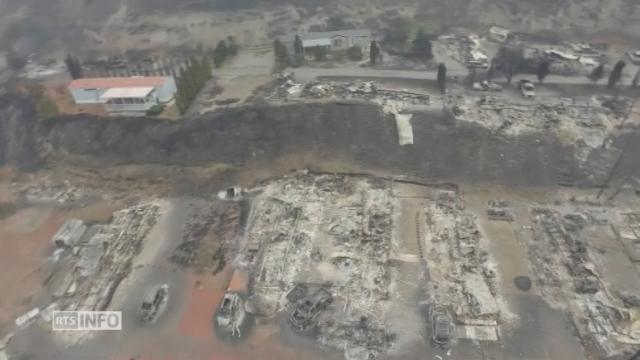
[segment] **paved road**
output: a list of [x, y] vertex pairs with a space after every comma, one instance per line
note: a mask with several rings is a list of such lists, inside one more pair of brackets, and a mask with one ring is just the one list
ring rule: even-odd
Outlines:
[[[360, 78], [373, 79], [380, 78], [410, 80], [425, 80], [436, 81], [437, 76], [437, 72], [431, 71], [395, 70], [363, 68], [358, 67], [338, 68], [318, 68], [302, 67], [293, 70], [295, 79], [299, 81], [308, 81], [316, 79], [320, 77], [337, 78], [343, 77], [348, 78]], [[564, 76], [550, 75], [544, 80], [545, 84], [561, 84], [586, 85], [591, 83], [589, 79], [583, 76]], [[448, 77], [465, 78], [468, 74], [467, 70], [456, 69], [448, 70]], [[514, 83], [521, 78], [526, 78], [537, 81], [536, 75], [527, 75], [513, 78]], [[504, 79], [497, 78], [498, 83], [504, 81]], [[599, 83], [604, 85], [604, 80]]]

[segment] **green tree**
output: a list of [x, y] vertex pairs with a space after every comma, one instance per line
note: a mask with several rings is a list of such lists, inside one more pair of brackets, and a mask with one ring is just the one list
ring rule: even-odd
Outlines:
[[437, 78], [438, 87], [443, 95], [446, 91], [446, 66], [444, 63], [440, 63], [438, 67]]
[[501, 47], [493, 60], [493, 62], [500, 71], [504, 74], [507, 79], [507, 83], [510, 84], [514, 75], [521, 72], [525, 66], [524, 49], [520, 47], [510, 47], [505, 46]]
[[[188, 63], [190, 64], [186, 68], [184, 74], [184, 78], [190, 89], [190, 93], [195, 97], [197, 93], [200, 86], [200, 78], [197, 73], [199, 64], [196, 58], [190, 57]], [[191, 96], [189, 99], [191, 100]]]
[[600, 63], [596, 68], [594, 68], [588, 77], [593, 83], [597, 83], [600, 80], [605, 76], [605, 71], [604, 64]]
[[546, 77], [550, 72], [550, 67], [551, 63], [547, 60], [543, 58], [538, 65], [536, 73], [537, 73], [537, 76], [539, 83], [542, 83]]
[[303, 57], [304, 55], [304, 50], [303, 43], [300, 37], [296, 33], [294, 41], [294, 52], [297, 58], [298, 57]]
[[68, 71], [72, 79], [78, 79], [83, 77], [82, 65], [79, 59], [68, 54], [66, 58], [64, 60]]
[[286, 47], [279, 39], [275, 39], [274, 42], [274, 52], [276, 60], [276, 62], [280, 64], [285, 66], [289, 64], [289, 58], [288, 51]]
[[227, 37], [228, 55], [232, 57], [237, 55], [239, 51], [239, 47], [234, 37], [233, 36], [229, 36]]
[[183, 115], [185, 112], [185, 101], [182, 92], [179, 91], [176, 93], [175, 100], [176, 107], [180, 115]]
[[622, 74], [624, 67], [625, 69], [626, 64], [623, 60], [619, 60], [616, 64], [610, 74], [608, 83], [608, 87], [610, 88], [614, 88], [620, 80], [622, 78]]
[[229, 50], [225, 40], [221, 40], [217, 45], [214, 51], [213, 60], [214, 58], [214, 67], [219, 68], [226, 59], [229, 54]]
[[417, 55], [424, 59], [428, 60], [433, 58], [431, 38], [425, 33], [423, 29], [419, 29], [412, 43], [412, 52]]
[[370, 63], [371, 65], [375, 65], [380, 54], [380, 49], [377, 42], [374, 39], [370, 44]]
[[180, 76], [178, 82], [178, 91], [181, 95], [187, 108], [194, 97], [195, 93], [195, 89], [192, 83], [189, 78], [187, 68], [182, 68], [180, 71]]
[[412, 28], [411, 21], [408, 17], [398, 16], [390, 20], [387, 27], [384, 31], [385, 36], [384, 41], [393, 44], [397, 45], [404, 46], [409, 38]]
[[212, 73], [212, 65], [208, 58], [204, 57], [201, 61], [202, 73], [203, 77], [207, 80], [211, 79]]

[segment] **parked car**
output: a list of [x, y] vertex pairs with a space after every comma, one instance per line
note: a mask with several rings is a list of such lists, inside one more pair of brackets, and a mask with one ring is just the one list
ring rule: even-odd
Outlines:
[[472, 86], [472, 89], [476, 91], [502, 91], [502, 86], [499, 84], [491, 82], [484, 80], [486, 81], [478, 82], [474, 82]]
[[246, 313], [244, 307], [244, 301], [240, 294], [233, 292], [226, 292], [215, 315], [216, 325], [218, 326], [218, 330], [234, 337], [242, 337], [241, 328], [246, 319]]
[[151, 323], [155, 321], [160, 314], [166, 307], [168, 301], [169, 295], [169, 286], [165, 284], [163, 285], [157, 286], [148, 291], [144, 298], [140, 308], [141, 312], [141, 320], [146, 323]]
[[524, 79], [519, 81], [519, 86], [520, 90], [523, 97], [527, 98], [531, 98], [535, 97], [536, 93], [535, 92], [535, 85], [530, 80]]

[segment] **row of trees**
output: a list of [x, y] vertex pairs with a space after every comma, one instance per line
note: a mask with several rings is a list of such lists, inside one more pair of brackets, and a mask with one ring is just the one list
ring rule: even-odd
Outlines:
[[177, 91], [175, 100], [177, 109], [181, 115], [185, 113], [196, 98], [199, 93], [211, 77], [212, 68], [209, 60], [205, 58], [198, 60], [195, 58], [190, 58], [186, 66], [182, 68], [179, 73], [179, 76], [176, 82], [177, 86]]
[[76, 79], [83, 78], [83, 71], [81, 61], [76, 57], [69, 54], [68, 54], [64, 61], [66, 65], [68, 71], [72, 79]]
[[[168, 62], [160, 60], [156, 60], [156, 64], [161, 64], [158, 68], [137, 67], [133, 68], [115, 69], [97, 69], [92, 71], [96, 77], [139, 76], [151, 76], [155, 75], [162, 76], [172, 76], [178, 79], [178, 75], [175, 68], [181, 69], [184, 65], [178, 65], [172, 61]], [[224, 40], [219, 41], [216, 47], [213, 51], [213, 62], [216, 68], [219, 68], [228, 58], [236, 56], [239, 51], [239, 46], [233, 36], [229, 36]], [[65, 57], [64, 61], [68, 72], [73, 80], [85, 77], [85, 71], [79, 58], [70, 54]], [[198, 46], [200, 53], [202, 50], [202, 44], [199, 44]]]
[[[509, 85], [513, 76], [523, 72], [530, 66], [524, 56], [524, 49], [517, 47], [509, 47], [505, 46], [500, 48], [493, 60], [487, 74], [487, 79], [491, 79], [496, 70], [500, 70], [506, 78]], [[614, 66], [609, 75], [607, 86], [610, 88], [617, 86], [622, 78], [624, 68], [626, 67], [626, 63], [620, 59]], [[537, 64], [535, 71], [539, 82], [542, 83], [546, 77], [550, 74], [552, 62], [548, 59], [541, 59]], [[595, 84], [606, 76], [606, 72], [604, 64], [598, 64], [587, 77]], [[632, 82], [632, 86], [637, 87], [640, 80], [640, 72], [638, 72]]]

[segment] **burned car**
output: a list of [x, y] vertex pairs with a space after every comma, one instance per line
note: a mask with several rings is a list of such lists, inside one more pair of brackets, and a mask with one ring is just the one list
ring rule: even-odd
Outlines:
[[302, 331], [310, 330], [315, 325], [318, 315], [332, 303], [333, 299], [331, 292], [327, 288], [325, 285], [315, 292], [299, 301], [293, 310], [289, 319], [289, 322], [293, 328]]
[[439, 307], [435, 307], [431, 313], [432, 333], [432, 339], [433, 343], [437, 346], [446, 348], [449, 347], [454, 336], [454, 329], [453, 322], [451, 317], [446, 309]]
[[246, 314], [244, 307], [244, 301], [238, 293], [230, 292], [226, 292], [216, 313], [215, 321], [218, 329], [234, 337], [240, 337], [241, 335], [240, 329], [245, 320]]
[[141, 305], [141, 318], [142, 322], [149, 323], [154, 322], [157, 318], [165, 309], [168, 301], [169, 295], [169, 286], [165, 284], [153, 288], [147, 293]]

